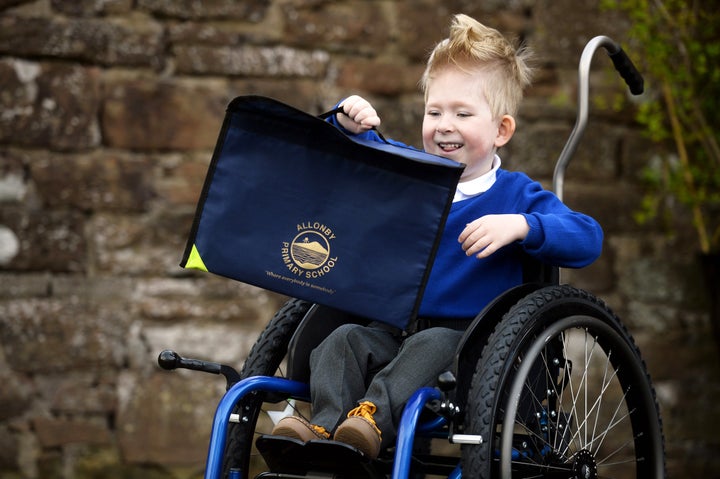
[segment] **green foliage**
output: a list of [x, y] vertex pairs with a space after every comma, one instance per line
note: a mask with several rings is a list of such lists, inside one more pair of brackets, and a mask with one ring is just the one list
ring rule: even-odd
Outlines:
[[648, 165], [642, 175], [649, 190], [636, 217], [641, 223], [654, 219], [668, 199], [673, 199], [691, 213], [701, 252], [720, 251], [720, 108], [720, 15], [715, 0], [600, 0], [603, 8], [619, 10], [627, 14], [630, 20], [629, 41], [633, 58], [637, 56], [649, 90], [647, 100], [637, 109], [637, 120], [643, 125], [648, 136], [653, 141], [672, 145], [674, 152]]

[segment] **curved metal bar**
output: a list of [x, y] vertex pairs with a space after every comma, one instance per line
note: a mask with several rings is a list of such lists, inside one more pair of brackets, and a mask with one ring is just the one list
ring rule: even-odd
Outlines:
[[204, 479], [220, 479], [222, 473], [223, 457], [226, 441], [228, 422], [233, 409], [239, 400], [247, 394], [254, 391], [268, 391], [286, 394], [293, 398], [309, 401], [310, 395], [308, 384], [281, 378], [265, 376], [253, 376], [240, 381], [227, 391], [219, 403], [215, 413], [211, 433]]
[[417, 427], [418, 419], [426, 403], [433, 400], [438, 400], [442, 397], [437, 389], [425, 387], [416, 391], [410, 398], [406, 404], [401, 418], [396, 445], [396, 450], [393, 464], [392, 479], [396, 479], [407, 478], [409, 473], [411, 461], [414, 438]]
[[437, 417], [417, 426], [417, 432], [421, 434], [429, 434], [436, 431], [444, 426], [448, 423], [448, 419], [442, 416], [437, 416]]
[[557, 161], [554, 172], [552, 190], [562, 202], [563, 198], [564, 176], [568, 164], [575, 152], [586, 127], [589, 109], [589, 76], [592, 57], [599, 47], [604, 47], [610, 55], [617, 53], [620, 49], [619, 45], [607, 36], [596, 36], [587, 43], [582, 53], [578, 69], [578, 112], [575, 125]]

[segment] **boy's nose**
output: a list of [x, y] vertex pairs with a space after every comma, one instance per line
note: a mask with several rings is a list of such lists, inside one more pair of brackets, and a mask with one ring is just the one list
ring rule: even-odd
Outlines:
[[452, 121], [449, 120], [446, 116], [442, 116], [440, 120], [438, 122], [436, 129], [436, 131], [441, 133], [445, 133], [453, 131], [453, 126]]

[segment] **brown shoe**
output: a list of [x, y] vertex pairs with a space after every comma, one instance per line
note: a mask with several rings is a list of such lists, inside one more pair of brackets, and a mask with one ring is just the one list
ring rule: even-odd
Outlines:
[[271, 435], [284, 436], [306, 442], [310, 440], [325, 439], [329, 439], [330, 435], [323, 427], [311, 424], [303, 418], [295, 416], [289, 416], [280, 420], [272, 430]]
[[381, 432], [374, 421], [373, 415], [377, 409], [373, 403], [365, 401], [348, 413], [348, 417], [337, 429], [334, 435], [333, 439], [350, 445], [361, 451], [365, 456], [373, 459], [377, 458], [380, 450], [381, 440]]

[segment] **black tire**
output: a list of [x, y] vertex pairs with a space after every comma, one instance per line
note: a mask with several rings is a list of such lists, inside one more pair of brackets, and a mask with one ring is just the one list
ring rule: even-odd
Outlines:
[[[289, 342], [297, 327], [313, 303], [295, 299], [291, 299], [275, 314], [251, 349], [240, 373], [241, 378], [261, 375], [266, 376], [272, 376], [276, 374], [286, 354]], [[229, 424], [223, 464], [223, 478], [228, 477], [230, 469], [236, 468], [242, 470], [241, 479], [249, 479], [249, 475], [256, 425], [266, 397], [262, 394], [252, 393], [243, 398], [234, 408], [233, 413], [238, 414], [241, 422]]]
[[482, 479], [531, 477], [612, 478], [665, 478], [664, 440], [657, 401], [646, 367], [632, 338], [615, 314], [602, 302], [586, 292], [564, 285], [545, 288], [529, 295], [515, 305], [497, 326], [479, 360], [469, 391], [465, 423], [467, 433], [482, 435], [482, 445], [464, 447], [462, 454], [463, 476]]

